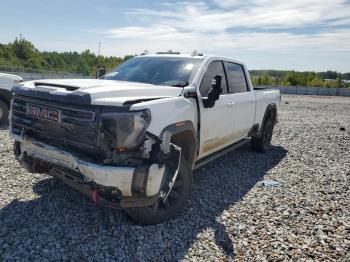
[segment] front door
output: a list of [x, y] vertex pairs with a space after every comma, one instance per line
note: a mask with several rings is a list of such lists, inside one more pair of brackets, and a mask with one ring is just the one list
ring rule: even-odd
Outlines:
[[233, 130], [233, 123], [232, 112], [234, 104], [233, 97], [232, 95], [228, 94], [228, 88], [224, 69], [222, 61], [212, 61], [208, 66], [200, 85], [199, 91], [202, 98], [206, 98], [211, 87], [213, 78], [217, 75], [222, 75], [221, 87], [223, 91], [213, 108], [205, 108], [200, 101], [201, 127], [200, 136], [200, 152], [199, 157], [203, 157], [227, 146], [233, 143], [235, 136]]

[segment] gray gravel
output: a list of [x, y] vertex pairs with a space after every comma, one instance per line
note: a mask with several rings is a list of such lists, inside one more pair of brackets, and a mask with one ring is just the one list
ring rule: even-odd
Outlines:
[[[247, 146], [220, 158], [195, 172], [195, 188], [191, 200], [181, 216], [169, 222], [153, 226], [140, 226], [135, 224], [121, 211], [114, 211], [94, 206], [90, 200], [46, 175], [27, 174], [12, 157], [12, 143], [8, 136], [7, 126], [0, 127], [0, 260], [82, 260], [95, 261], [99, 260], [140, 261], [182, 260], [200, 261], [235, 260], [239, 261], [284, 260], [332, 260], [349, 261], [350, 257], [350, 123], [350, 99], [285, 95], [283, 99], [279, 120], [273, 140], [274, 148], [266, 154], [253, 153]], [[258, 182], [264, 179], [275, 180], [282, 184], [278, 188], [266, 188]]]

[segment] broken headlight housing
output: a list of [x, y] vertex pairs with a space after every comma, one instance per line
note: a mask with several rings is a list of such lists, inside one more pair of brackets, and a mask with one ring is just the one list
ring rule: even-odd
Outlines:
[[143, 142], [146, 132], [151, 120], [151, 115], [149, 110], [143, 110], [141, 111], [113, 112], [102, 112], [100, 119], [100, 137], [109, 148], [115, 150], [122, 151], [134, 148], [138, 146]]

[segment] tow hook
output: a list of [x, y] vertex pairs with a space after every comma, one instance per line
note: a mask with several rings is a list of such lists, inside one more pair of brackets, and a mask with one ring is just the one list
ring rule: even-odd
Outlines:
[[165, 194], [165, 192], [161, 192], [161, 196], [160, 197], [162, 198], [163, 202], [167, 202], [166, 201], [174, 185], [177, 178], [180, 166], [181, 160], [181, 147], [178, 147], [177, 145], [170, 143], [171, 147], [176, 151], [178, 152], [178, 162], [177, 167], [172, 178], [168, 184], [168, 190]]
[[41, 163], [37, 161], [33, 161], [32, 165], [31, 166], [31, 170], [30, 168], [31, 173], [43, 173], [47, 172], [47, 168], [44, 167]]
[[92, 201], [95, 205], [97, 201], [97, 191], [98, 191], [96, 188], [92, 190], [92, 196], [91, 194], [92, 200]]

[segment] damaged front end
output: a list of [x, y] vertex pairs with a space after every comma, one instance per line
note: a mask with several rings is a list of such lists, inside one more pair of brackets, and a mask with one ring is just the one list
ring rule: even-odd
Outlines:
[[[162, 197], [166, 196], [171, 189], [171, 182], [177, 170], [167, 163], [170, 158], [174, 158], [174, 150], [170, 150], [170, 144], [148, 132], [147, 129], [151, 120], [150, 110], [130, 111], [128, 107], [80, 106], [37, 100], [26, 97], [15, 95], [12, 104], [11, 127], [11, 135], [15, 140], [15, 156], [30, 172], [45, 173], [55, 176], [74, 188], [91, 197], [94, 202], [101, 203], [114, 208], [120, 208], [139, 207], [153, 205]], [[166, 186], [168, 192], [161, 192], [165, 184]]]

